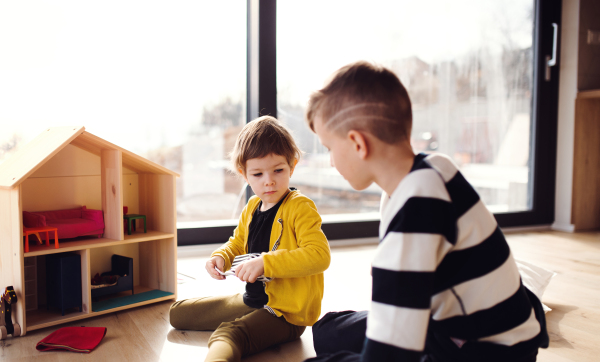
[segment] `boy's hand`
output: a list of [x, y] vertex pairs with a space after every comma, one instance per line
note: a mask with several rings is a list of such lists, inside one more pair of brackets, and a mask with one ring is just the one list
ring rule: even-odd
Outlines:
[[264, 274], [264, 266], [263, 257], [261, 256], [250, 260], [238, 266], [235, 274], [241, 281], [247, 282], [254, 283], [258, 277]]
[[222, 271], [223, 271], [224, 266], [225, 262], [222, 256], [214, 256], [207, 261], [205, 266], [207, 271], [211, 277], [218, 280], [222, 280], [226, 279], [226, 277], [218, 273], [215, 269], [215, 267]]

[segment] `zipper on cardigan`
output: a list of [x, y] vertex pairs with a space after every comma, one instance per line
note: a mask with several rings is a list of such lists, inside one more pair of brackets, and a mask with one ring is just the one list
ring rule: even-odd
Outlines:
[[[280, 217], [277, 221], [280, 223], [281, 227], [281, 231], [279, 236], [271, 251], [275, 251], [278, 247], [279, 246], [283, 231], [283, 221]], [[263, 281], [263, 286], [266, 286], [265, 281]], [[269, 281], [273, 279], [269, 278]]]
[[283, 231], [283, 221], [280, 217], [277, 221], [280, 223], [281, 227], [281, 231], [279, 236], [271, 251], [275, 251], [278, 247], [279, 246]]

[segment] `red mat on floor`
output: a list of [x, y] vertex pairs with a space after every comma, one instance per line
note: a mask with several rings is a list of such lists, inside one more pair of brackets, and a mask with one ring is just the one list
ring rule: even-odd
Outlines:
[[103, 327], [63, 327], [52, 333], [36, 344], [36, 349], [40, 351], [60, 350], [64, 350], [82, 353], [90, 353], [100, 342], [106, 334], [107, 328]]

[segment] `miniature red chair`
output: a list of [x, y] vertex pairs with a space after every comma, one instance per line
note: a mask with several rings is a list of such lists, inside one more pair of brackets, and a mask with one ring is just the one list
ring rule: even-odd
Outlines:
[[50, 241], [49, 234], [50, 231], [54, 231], [54, 244], [56, 249], [60, 248], [59, 247], [59, 243], [57, 233], [57, 228], [49, 226], [43, 226], [39, 227], [23, 227], [23, 233], [25, 237], [25, 252], [29, 252], [29, 235], [36, 235], [41, 245], [41, 238], [39, 234], [41, 232], [46, 232], [46, 246], [50, 246], [49, 241]]

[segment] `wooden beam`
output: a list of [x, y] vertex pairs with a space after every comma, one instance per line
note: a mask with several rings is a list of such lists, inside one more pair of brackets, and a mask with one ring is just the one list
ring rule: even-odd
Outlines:
[[0, 189], [0, 286], [2, 295], [7, 286], [13, 286], [17, 296], [18, 302], [13, 308], [12, 313], [13, 323], [17, 322], [20, 326], [22, 335], [26, 332], [25, 317], [24, 265], [23, 253], [22, 220], [22, 215], [20, 203], [20, 187], [9, 190]]
[[102, 150], [101, 155], [101, 174], [102, 206], [104, 213], [104, 218], [105, 228], [104, 237], [116, 240], [124, 240], [123, 221], [122, 172], [122, 153], [118, 150]]
[[579, 99], [588, 98], [600, 98], [600, 90], [592, 90], [588, 91], [582, 91], [577, 94], [577, 98]]
[[80, 255], [81, 259], [81, 271], [82, 293], [82, 312], [87, 313], [91, 313], [91, 289], [90, 254], [91, 254], [89, 249], [77, 250], [76, 253]]
[[596, 97], [577, 98], [576, 102], [575, 115], [573, 174], [572, 205], [572, 222], [576, 231], [600, 229], [600, 184], [600, 91], [595, 91]]

